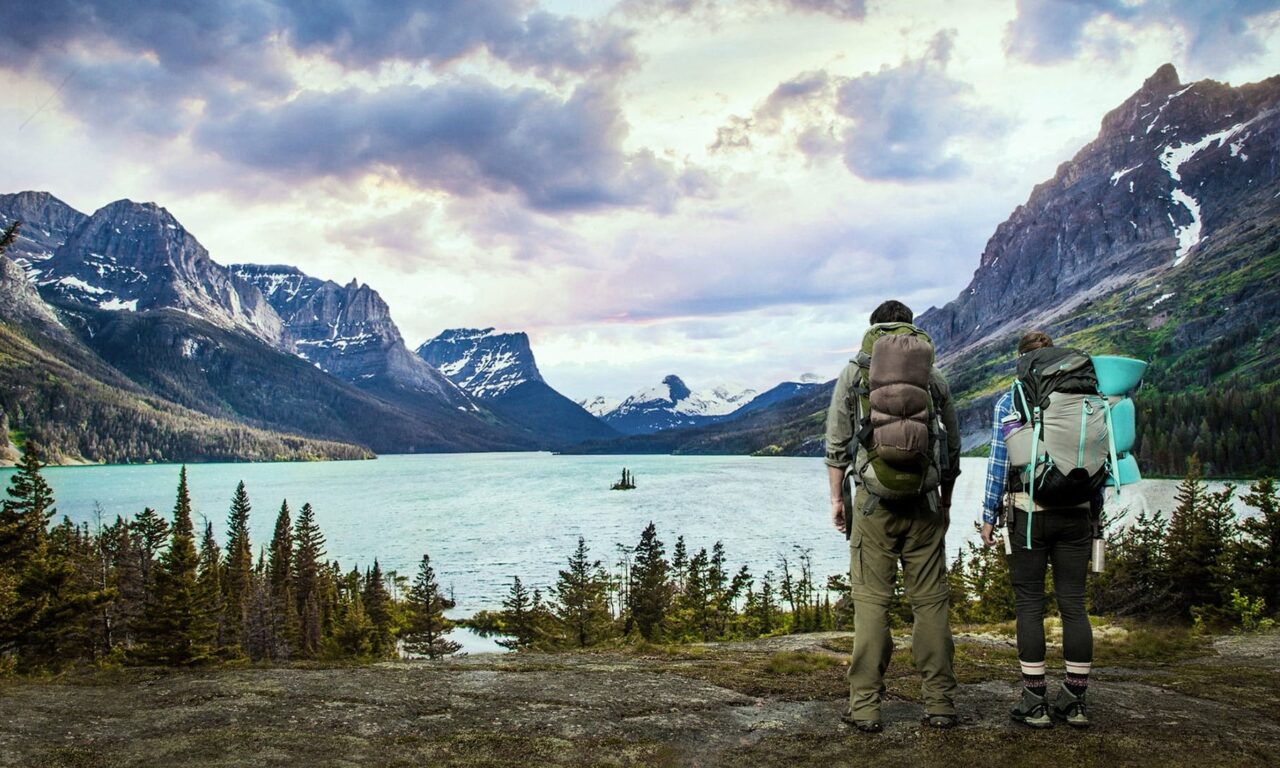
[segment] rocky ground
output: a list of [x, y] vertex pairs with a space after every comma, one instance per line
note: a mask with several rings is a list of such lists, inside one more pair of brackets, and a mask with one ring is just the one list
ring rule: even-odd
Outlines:
[[957, 646], [961, 727], [945, 732], [925, 729], [905, 637], [889, 673], [885, 733], [864, 735], [839, 723], [845, 692], [842, 672], [851, 637], [846, 632], [790, 636], [752, 642], [579, 653], [486, 656], [337, 668], [224, 668], [182, 672], [131, 670], [48, 680], [10, 680], [0, 684], [0, 765], [9, 766], [664, 766], [833, 766], [865, 760], [876, 766], [1161, 765], [1229, 766], [1280, 765], [1280, 634], [1201, 639], [1175, 633], [1116, 638], [1100, 632], [1090, 731], [1033, 731], [1008, 721], [1007, 710], [1014, 700], [1012, 644], [999, 631], [960, 635]]

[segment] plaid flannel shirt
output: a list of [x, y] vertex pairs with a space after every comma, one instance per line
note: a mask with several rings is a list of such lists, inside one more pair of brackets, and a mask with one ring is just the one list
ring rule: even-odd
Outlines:
[[993, 413], [991, 442], [983, 507], [983, 523], [995, 524], [997, 512], [1001, 504], [1001, 498], [1004, 492], [1008, 467], [1007, 449], [1001, 427], [1002, 422], [1013, 410], [1011, 392], [1005, 392], [996, 402]]

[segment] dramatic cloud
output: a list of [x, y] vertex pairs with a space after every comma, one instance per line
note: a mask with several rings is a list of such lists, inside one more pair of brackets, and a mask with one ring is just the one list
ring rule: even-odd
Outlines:
[[955, 32], [945, 31], [935, 36], [923, 56], [856, 77], [835, 77], [825, 71], [807, 72], [777, 86], [749, 118], [735, 117], [717, 131], [716, 141], [708, 147], [712, 152], [750, 147], [752, 134], [776, 135], [793, 126], [795, 147], [812, 160], [841, 156], [849, 171], [867, 180], [916, 181], [946, 180], [962, 174], [968, 167], [957, 144], [963, 139], [998, 136], [1003, 124], [977, 102], [972, 86], [947, 75]]
[[63, 105], [89, 123], [161, 137], [178, 135], [204, 115], [258, 100], [278, 98], [297, 88], [288, 64], [294, 55], [320, 55], [346, 69], [371, 70], [395, 60], [441, 68], [473, 54], [485, 53], [517, 72], [527, 72], [560, 83], [570, 76], [609, 80], [632, 68], [636, 60], [630, 33], [615, 26], [548, 14], [518, 0], [441, 0], [433, 3], [336, 0], [315, 3], [296, 0], [244, 0], [232, 3], [174, 3], [163, 0], [54, 0], [29, 4], [0, 0], [7, 40], [0, 48], [0, 67], [35, 72], [60, 86]]
[[351, 90], [329, 93], [306, 93], [277, 106], [248, 108], [226, 117], [208, 120], [194, 133], [197, 143], [231, 161], [272, 174], [300, 180], [321, 177], [352, 177], [362, 173], [389, 171], [415, 185], [466, 196], [484, 192], [518, 191], [532, 207], [547, 210], [576, 210], [607, 206], [638, 206], [667, 211], [681, 195], [705, 192], [707, 179], [693, 172], [681, 174], [669, 163], [648, 152], [626, 154], [620, 147], [628, 129], [612, 91], [582, 85], [566, 100], [536, 89], [501, 89], [483, 82], [397, 87], [374, 92]]
[[624, 14], [636, 18], [650, 18], [663, 15], [684, 16], [698, 15], [710, 16], [737, 12], [758, 13], [796, 11], [825, 15], [844, 20], [863, 20], [867, 15], [867, 0], [622, 0], [618, 7]]
[[[1174, 27], [1185, 39], [1187, 59], [1200, 66], [1217, 66], [1259, 55], [1264, 50], [1251, 20], [1278, 14], [1280, 8], [1274, 0], [1051, 0], [1019, 0], [1017, 16], [1006, 31], [1006, 50], [1011, 55], [1031, 63], [1048, 64], [1073, 58], [1090, 42], [1084, 31], [1089, 24], [1104, 19], [1136, 29], [1146, 27]], [[1110, 37], [1103, 44], [1115, 44]]]
[[942, 32], [936, 37], [924, 57], [845, 81], [838, 88], [837, 112], [853, 122], [844, 134], [843, 161], [853, 173], [868, 179], [917, 180], [945, 179], [958, 175], [967, 168], [963, 158], [954, 145], [956, 138], [972, 135], [991, 135], [994, 127], [986, 112], [972, 102], [973, 87], [947, 76], [946, 71], [954, 33]]
[[369, 3], [358, 0], [329, 0], [317, 3], [306, 0], [283, 0], [291, 43], [304, 52], [318, 51], [348, 66], [369, 67], [387, 60], [426, 61], [439, 66], [482, 49], [514, 67], [553, 77], [558, 72], [584, 73], [617, 72], [635, 63], [629, 34], [615, 27], [530, 10], [529, 3], [518, 0], [436, 0], [428, 4], [411, 0]]

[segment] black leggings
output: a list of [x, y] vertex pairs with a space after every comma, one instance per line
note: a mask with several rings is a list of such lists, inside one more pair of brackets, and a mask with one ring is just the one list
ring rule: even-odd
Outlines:
[[1046, 567], [1052, 563], [1054, 589], [1063, 627], [1063, 651], [1068, 674], [1088, 674], [1093, 654], [1093, 637], [1085, 606], [1085, 590], [1092, 545], [1092, 517], [1088, 510], [1041, 511], [1032, 516], [1031, 549], [1026, 549], [1026, 512], [1014, 509], [1011, 535], [1012, 549], [1008, 561], [1016, 604], [1018, 656], [1025, 674], [1043, 674], [1045, 654], [1044, 612]]

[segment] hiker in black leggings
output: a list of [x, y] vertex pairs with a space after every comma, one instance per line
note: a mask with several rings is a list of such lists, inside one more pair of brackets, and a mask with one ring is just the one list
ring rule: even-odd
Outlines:
[[[1090, 724], [1084, 707], [1093, 650], [1092, 633], [1085, 607], [1085, 590], [1095, 519], [1101, 508], [1101, 497], [1077, 507], [1048, 509], [1038, 504], [1031, 518], [1030, 540], [1027, 536], [1027, 512], [1032, 500], [1024, 493], [1005, 493], [1009, 462], [1004, 429], [1018, 420], [1011, 393], [1005, 393], [995, 404], [981, 535], [986, 546], [997, 545], [995, 527], [1003, 511], [1008, 517], [1011, 548], [1008, 561], [1016, 601], [1017, 645], [1023, 684], [1021, 700], [1011, 712], [1013, 719], [1035, 727], [1051, 727], [1055, 714], [1077, 728]], [[1047, 701], [1044, 618], [1044, 586], [1046, 570], [1052, 564], [1055, 593], [1063, 626], [1063, 643], [1066, 674], [1062, 689], [1052, 705]], [[1030, 332], [1019, 341], [1019, 355], [1053, 345], [1050, 337], [1040, 332]]]

